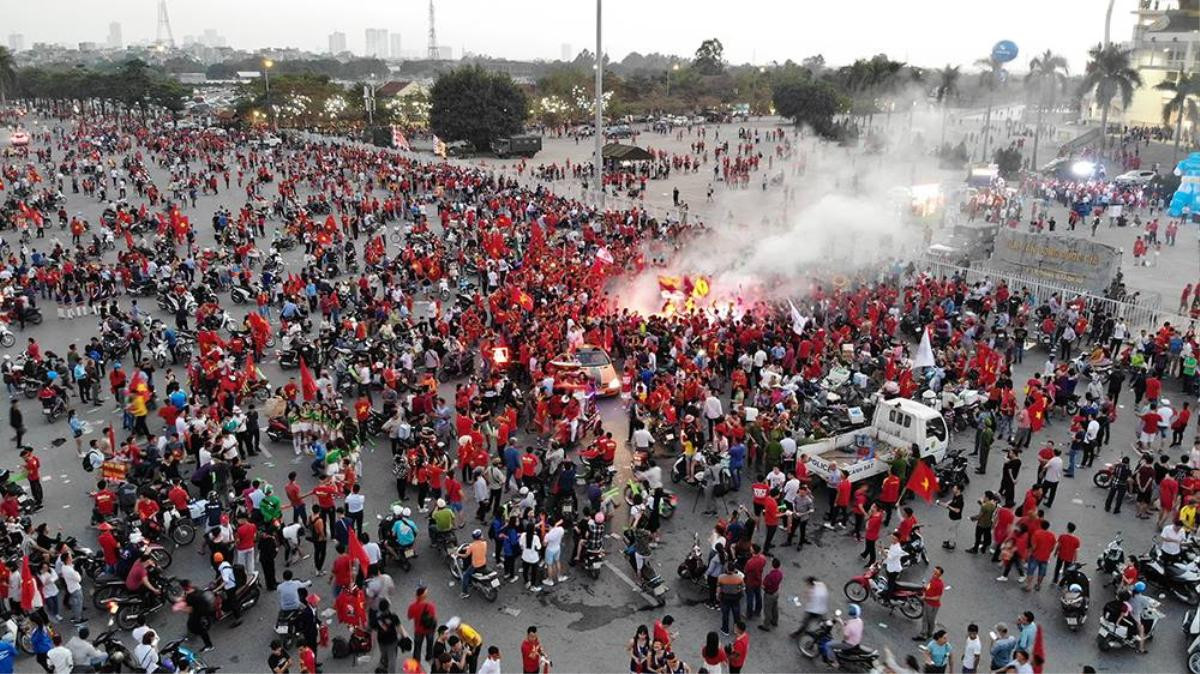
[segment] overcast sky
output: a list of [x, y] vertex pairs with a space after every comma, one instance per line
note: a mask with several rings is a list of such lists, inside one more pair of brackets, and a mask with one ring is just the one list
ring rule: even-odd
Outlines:
[[[831, 2], [808, 0], [605, 0], [605, 52], [619, 59], [630, 51], [691, 54], [703, 39], [717, 36], [725, 46], [726, 58], [734, 63], [797, 60], [819, 53], [835, 65], [883, 51], [893, 58], [931, 67], [947, 63], [966, 64], [987, 54], [996, 40], [1011, 39], [1020, 47], [1019, 69], [1025, 68], [1030, 56], [1050, 48], [1068, 57], [1075, 73], [1086, 63], [1086, 49], [1103, 39], [1104, 0], [867, 0]], [[426, 51], [428, 0], [167, 0], [176, 42], [212, 27], [235, 48], [286, 46], [325, 51], [329, 32], [344, 31], [351, 51], [363, 53], [365, 27], [382, 28], [401, 33], [404, 50]], [[595, 44], [593, 0], [437, 0], [437, 40], [460, 56], [461, 50], [522, 59], [558, 59], [565, 43], [575, 52]], [[4, 4], [4, 32], [24, 33], [26, 47], [40, 41], [74, 44], [83, 41], [105, 42], [109, 22], [121, 22], [126, 44], [155, 39], [157, 0], [7, 0]], [[1129, 40], [1137, 0], [1116, 0], [1112, 31], [1114, 40]]]

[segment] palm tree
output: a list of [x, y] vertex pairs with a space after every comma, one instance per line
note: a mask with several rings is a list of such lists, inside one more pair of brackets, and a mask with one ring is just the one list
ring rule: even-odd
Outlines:
[[1068, 65], [1066, 58], [1047, 49], [1043, 54], [1030, 60], [1030, 71], [1025, 79], [1025, 84], [1033, 91], [1037, 113], [1036, 127], [1030, 166], [1032, 170], [1037, 170], [1037, 159], [1040, 137], [1042, 133], [1044, 108], [1048, 105], [1052, 107], [1059, 93], [1065, 91], [1067, 85]]
[[14, 85], [16, 80], [15, 65], [12, 53], [7, 47], [0, 46], [0, 105], [5, 104], [7, 95]]
[[959, 91], [958, 82], [960, 78], [960, 67], [948, 65], [937, 71], [938, 84], [935, 90], [936, 100], [942, 108], [942, 122], [940, 146], [945, 144], [945, 135], [946, 119], [949, 99], [958, 97]]
[[990, 136], [990, 123], [995, 92], [1002, 84], [1006, 75], [1003, 67], [1003, 63], [990, 56], [988, 58], [976, 60], [975, 65], [984, 69], [979, 74], [979, 86], [987, 91], [987, 105], [982, 136], [982, 142], [981, 161], [987, 162], [987, 153]]
[[1197, 102], [1197, 97], [1200, 97], [1200, 74], [1192, 74], [1180, 73], [1178, 80], [1174, 82], [1164, 81], [1156, 85], [1156, 89], [1174, 92], [1172, 98], [1163, 105], [1163, 120], [1164, 126], [1169, 126], [1171, 117], [1175, 116], [1174, 160], [1178, 159], [1182, 133], [1183, 120], [1186, 116], [1194, 125], [1200, 124], [1200, 106]]
[[1095, 46], [1089, 52], [1090, 61], [1087, 66], [1080, 88], [1081, 94], [1094, 93], [1097, 104], [1101, 106], [1101, 151], [1102, 157], [1106, 148], [1108, 115], [1113, 102], [1119, 93], [1122, 109], [1126, 108], [1130, 103], [1135, 89], [1142, 85], [1140, 74], [1131, 66], [1132, 50], [1127, 50], [1113, 44]]

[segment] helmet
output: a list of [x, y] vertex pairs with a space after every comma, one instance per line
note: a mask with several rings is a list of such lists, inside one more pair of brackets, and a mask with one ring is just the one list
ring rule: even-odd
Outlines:
[[437, 508], [441, 509], [446, 507], [446, 501], [443, 499], [439, 498], [436, 503]]
[[519, 489], [519, 494], [523, 496], [528, 494], [530, 492], [529, 491], [528, 487], [524, 487], [524, 486]]
[[391, 507], [391, 511], [394, 516], [402, 516], [404, 509], [400, 505], [394, 504]]
[[861, 614], [861, 607], [857, 604], [850, 604], [848, 607], [847, 612], [850, 617], [855, 618], [859, 617]]
[[213, 554], [212, 560], [216, 564], [221, 564], [224, 560], [224, 556], [221, 552], [217, 552]]
[[446, 626], [447, 630], [452, 632], [458, 629], [461, 624], [461, 619], [457, 616], [453, 616], [447, 621]]
[[1146, 589], [1146, 584], [1140, 581], [1135, 583], [1132, 589], [1136, 593], [1143, 593]]
[[482, 536], [482, 531], [479, 529], [474, 529], [472, 532], [472, 538], [475, 539], [480, 539]]
[[407, 507], [405, 507], [402, 512], [402, 516], [406, 517], [410, 517], [411, 515], [411, 509]]
[[1069, 586], [1068, 591], [1076, 593], [1082, 593], [1082, 588], [1078, 583], [1074, 583]]
[[594, 517], [594, 521], [598, 524], [603, 524], [605, 520], [605, 514], [602, 512], [597, 512]]

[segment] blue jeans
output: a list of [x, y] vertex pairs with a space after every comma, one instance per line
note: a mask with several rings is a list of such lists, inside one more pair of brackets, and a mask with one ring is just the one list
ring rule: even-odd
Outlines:
[[461, 578], [461, 594], [468, 594], [472, 578], [474, 574], [474, 568], [469, 562], [463, 565], [463, 572]]
[[762, 592], [761, 587], [747, 587], [746, 594], [746, 615], [748, 619], [756, 616], [762, 612], [763, 607]]
[[1069, 464], [1065, 474], [1066, 476], [1073, 477], [1076, 469], [1078, 450], [1073, 446], [1069, 451]]
[[732, 615], [735, 622], [742, 620], [741, 611], [741, 597], [737, 596], [731, 597], [722, 596], [720, 600], [722, 625], [721, 631], [726, 634], [730, 634], [730, 616]]
[[742, 471], [741, 467], [730, 467], [731, 487], [734, 492], [740, 490]]

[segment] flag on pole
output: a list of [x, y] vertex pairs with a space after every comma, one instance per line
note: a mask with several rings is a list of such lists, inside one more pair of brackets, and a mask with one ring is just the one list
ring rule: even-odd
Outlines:
[[931, 367], [935, 366], [935, 361], [931, 345], [929, 333], [927, 327], [923, 332], [922, 338], [913, 362], [913, 368], [922, 367]]
[[447, 147], [445, 142], [441, 140], [438, 136], [434, 135], [434, 143], [433, 150], [434, 154], [444, 159], [447, 155]]
[[353, 560], [358, 561], [361, 571], [365, 574], [370, 565], [369, 557], [359, 539], [355, 531], [352, 527], [349, 532], [348, 545], [348, 552]]
[[907, 489], [920, 496], [929, 503], [933, 502], [934, 496], [937, 492], [938, 488], [938, 482], [935, 473], [924, 460], [918, 459], [914, 470], [907, 483]]
[[405, 136], [398, 125], [392, 125], [391, 129], [393, 146], [396, 149], [410, 151], [411, 149]]
[[310, 402], [316, 399], [318, 389], [314, 378], [304, 359], [300, 358], [300, 363], [301, 385], [303, 396], [306, 402]]
[[614, 263], [614, 257], [608, 249], [609, 248], [601, 246], [596, 252], [596, 258], [609, 266]]
[[792, 330], [797, 335], [802, 335], [808, 319], [802, 316], [797, 308], [789, 298], [788, 302], [792, 323]]
[[33, 610], [36, 596], [38, 591], [36, 582], [30, 566], [28, 554], [22, 558], [22, 565], [20, 571], [20, 595], [19, 599], [22, 610], [29, 612]]

